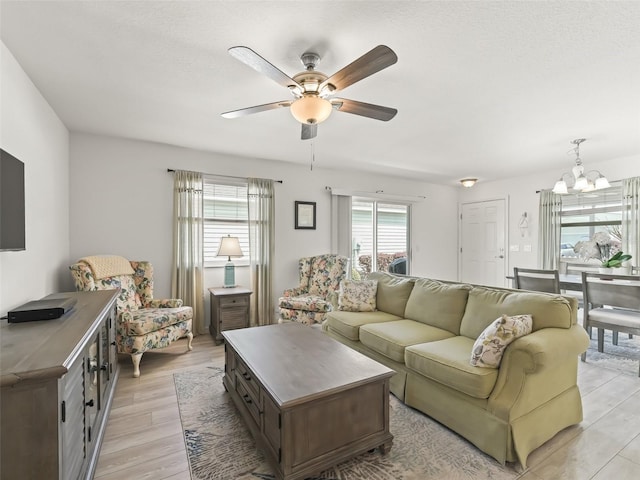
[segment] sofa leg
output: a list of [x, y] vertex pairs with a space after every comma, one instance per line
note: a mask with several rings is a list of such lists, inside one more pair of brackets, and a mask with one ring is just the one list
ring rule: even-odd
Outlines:
[[131, 357], [133, 365], [134, 370], [133, 373], [133, 377], [137, 379], [140, 375], [140, 371], [139, 367], [142, 355], [142, 353], [137, 353], [139, 354], [131, 354]]
[[187, 336], [188, 340], [188, 347], [187, 345], [188, 351], [191, 351], [193, 349], [192, 344], [193, 336], [192, 332], [188, 332], [186, 336]]

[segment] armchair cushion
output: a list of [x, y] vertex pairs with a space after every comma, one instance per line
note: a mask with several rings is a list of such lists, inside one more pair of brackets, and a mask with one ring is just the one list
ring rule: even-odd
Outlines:
[[309, 296], [286, 297], [281, 297], [279, 303], [279, 307], [288, 309], [312, 311], [315, 312], [327, 312], [332, 310], [332, 306], [330, 302], [321, 297], [313, 295], [307, 295]]
[[148, 308], [125, 312], [122, 313], [122, 320], [124, 324], [124, 333], [128, 335], [144, 335], [181, 322], [186, 321], [191, 319], [193, 315], [191, 307], [182, 307], [178, 308]]

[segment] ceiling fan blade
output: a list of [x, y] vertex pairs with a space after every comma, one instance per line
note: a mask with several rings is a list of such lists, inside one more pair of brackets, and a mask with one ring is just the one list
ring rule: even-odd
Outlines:
[[272, 103], [254, 106], [232, 111], [222, 113], [221, 116], [225, 118], [235, 118], [252, 114], [275, 109], [282, 107], [287, 107], [291, 105], [292, 101], [285, 100], [285, 101], [274, 102]]
[[314, 138], [317, 136], [317, 124], [309, 124], [303, 123], [302, 125], [301, 134], [301, 138], [302, 140], [306, 140]]
[[335, 98], [330, 101], [338, 111], [349, 113], [384, 121], [390, 121], [397, 113], [397, 109], [347, 99], [339, 98]]
[[342, 90], [351, 85], [363, 79], [396, 63], [397, 61], [397, 56], [390, 48], [384, 45], [379, 45], [353, 62], [334, 74], [320, 85], [320, 91], [324, 87], [330, 84], [337, 90]]
[[284, 87], [291, 89], [298, 89], [302, 92], [302, 87], [295, 81], [283, 72], [262, 57], [250, 48], [243, 46], [236, 46], [228, 49], [229, 54], [235, 58], [249, 66], [260, 73], [265, 75]]

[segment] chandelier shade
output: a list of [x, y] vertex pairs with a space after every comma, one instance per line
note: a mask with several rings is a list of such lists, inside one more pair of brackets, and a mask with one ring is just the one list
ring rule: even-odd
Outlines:
[[552, 191], [557, 194], [569, 194], [569, 187], [576, 192], [581, 192], [583, 193], [610, 187], [609, 183], [605, 176], [600, 172], [596, 170], [591, 170], [584, 174], [584, 167], [581, 159], [579, 155], [579, 145], [587, 139], [576, 139], [570, 142], [575, 145], [573, 151], [576, 156], [575, 161], [575, 165], [572, 169], [572, 173], [563, 173], [559, 180], [555, 184]]

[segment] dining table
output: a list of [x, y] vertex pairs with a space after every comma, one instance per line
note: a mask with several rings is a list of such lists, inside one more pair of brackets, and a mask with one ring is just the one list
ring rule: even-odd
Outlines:
[[[582, 291], [582, 274], [567, 274], [559, 273], [558, 276], [560, 287], [561, 290], [568, 291]], [[512, 276], [508, 276], [506, 277], [512, 281], [512, 288], [515, 288], [515, 278]], [[640, 277], [634, 275], [636, 279]], [[630, 282], [634, 284], [634, 281]]]
[[582, 291], [582, 276], [575, 274], [559, 274], [558, 277], [560, 285], [560, 289], [563, 290]]

